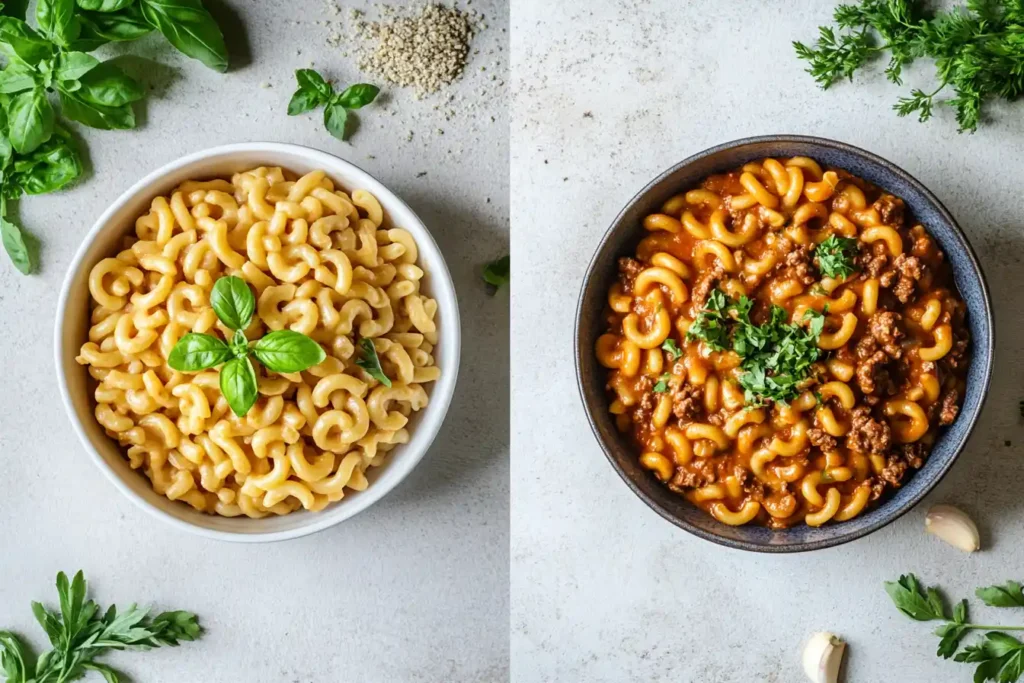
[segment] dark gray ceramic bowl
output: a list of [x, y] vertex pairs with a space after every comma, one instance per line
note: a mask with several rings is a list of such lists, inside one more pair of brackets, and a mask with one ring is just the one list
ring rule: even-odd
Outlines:
[[[697, 536], [729, 547], [762, 552], [798, 552], [835, 546], [874, 532], [911, 509], [933, 488], [952, 465], [966, 443], [981, 410], [989, 384], [993, 354], [993, 322], [990, 298], [982, 269], [960, 226], [935, 196], [911, 175], [880, 157], [850, 145], [826, 139], [801, 136], [763, 136], [729, 142], [698, 153], [661, 174], [634, 197], [611, 224], [587, 270], [578, 305], [575, 356], [579, 388], [590, 424], [608, 459], [627, 485], [648, 505], [666, 519]], [[605, 328], [602, 314], [608, 289], [617, 276], [616, 258], [632, 254], [642, 235], [641, 220], [674, 194], [697, 185], [705, 176], [734, 169], [755, 158], [808, 156], [825, 165], [842, 168], [904, 199], [914, 218], [925, 226], [941, 247], [951, 263], [957, 288], [968, 306], [972, 357], [963, 407], [957, 420], [940, 436], [924, 467], [882, 504], [849, 521], [814, 528], [803, 526], [778, 531], [756, 526], [733, 527], [722, 524], [657, 481], [651, 473], [639, 466], [636, 449], [617, 429], [608, 411], [609, 401], [605, 392], [606, 371], [594, 358], [595, 341]]]

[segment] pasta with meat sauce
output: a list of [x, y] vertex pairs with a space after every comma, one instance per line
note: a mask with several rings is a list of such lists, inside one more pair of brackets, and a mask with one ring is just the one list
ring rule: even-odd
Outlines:
[[942, 252], [923, 227], [912, 221], [903, 201], [840, 169], [824, 170], [810, 157], [753, 161], [734, 171], [708, 177], [699, 187], [675, 196], [642, 222], [646, 232], [633, 257], [619, 259], [619, 277], [608, 293], [608, 330], [596, 342], [596, 356], [607, 369], [610, 409], [621, 431], [630, 433], [639, 450], [639, 463], [667, 486], [728, 525], [755, 523], [781, 528], [804, 522], [811, 526], [850, 520], [921, 468], [941, 428], [955, 421], [964, 391], [969, 347], [965, 308]]

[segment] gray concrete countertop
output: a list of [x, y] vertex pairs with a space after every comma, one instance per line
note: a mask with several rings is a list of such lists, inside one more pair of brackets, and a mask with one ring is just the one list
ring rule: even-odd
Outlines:
[[[323, 127], [321, 113], [288, 118], [286, 107], [295, 86], [293, 71], [311, 64], [339, 82], [369, 80], [327, 38], [347, 21], [348, 13], [335, 14], [326, 0], [292, 0], [285, 4], [250, 0], [209, 0], [233, 48], [232, 70], [223, 76], [177, 54], [157, 35], [103, 55], [131, 54], [124, 65], [151, 90], [135, 132], [106, 132], [74, 127], [88, 147], [90, 174], [70, 191], [22, 201], [20, 219], [43, 241], [42, 274], [24, 278], [0, 255], [0, 320], [4, 322], [0, 439], [5, 474], [0, 480], [0, 626], [25, 634], [37, 651], [46, 641], [30, 612], [30, 599], [56, 603], [53, 579], [58, 571], [83, 569], [99, 602], [138, 603], [197, 611], [208, 633], [200, 642], [141, 654], [116, 654], [109, 661], [139, 682], [302, 683], [493, 680], [507, 678], [509, 493], [508, 433], [508, 294], [488, 298], [478, 274], [482, 264], [508, 251], [508, 106], [501, 83], [507, 80], [508, 4], [503, 0], [474, 0], [489, 25], [477, 38], [465, 78], [454, 90], [477, 106], [443, 106], [446, 94], [417, 102], [408, 92], [384, 88], [389, 96], [360, 112], [361, 125], [348, 145], [332, 139]], [[304, 539], [269, 545], [234, 545], [198, 539], [157, 522], [120, 495], [89, 460], [72, 431], [59, 398], [54, 375], [52, 343], [56, 298], [70, 258], [101, 211], [142, 175], [184, 154], [220, 144], [262, 139], [312, 146], [352, 161], [380, 179], [413, 207], [432, 231], [446, 257], [456, 284], [463, 327], [463, 355], [456, 397], [442, 431], [415, 473], [376, 506], [336, 527]]]
[[[1024, 169], [1024, 108], [998, 104], [987, 110], [991, 119], [974, 135], [957, 135], [952, 113], [944, 108], [927, 124], [897, 118], [890, 108], [899, 95], [932, 83], [932, 64], [914, 65], [902, 88], [886, 83], [879, 66], [827, 92], [820, 92], [795, 58], [790, 40], [814, 41], [819, 24], [829, 23], [834, 2], [607, 0], [573, 3], [518, 0], [513, 6], [513, 75], [512, 173], [515, 277], [513, 376], [512, 652], [515, 681], [662, 681], [704, 683], [794, 682], [804, 680], [798, 666], [801, 643], [812, 631], [833, 630], [848, 638], [849, 683], [971, 681], [974, 668], [935, 657], [934, 625], [913, 622], [894, 610], [881, 584], [911, 570], [956, 598], [973, 597], [973, 588], [1020, 577], [1024, 560], [1022, 495], [1024, 432], [1018, 410], [1024, 369], [1019, 351], [1024, 343], [1019, 307], [1024, 236], [1020, 184]], [[975, 434], [953, 470], [921, 506], [881, 531], [845, 546], [804, 555], [764, 556], [720, 548], [677, 529], [653, 513], [618, 479], [589, 432], [575, 386], [572, 353], [574, 311], [582, 276], [601, 234], [628, 199], [659, 172], [697, 151], [736, 138], [769, 133], [800, 133], [834, 138], [871, 150], [909, 171], [940, 197], [962, 225], [980, 255], [991, 286], [998, 324], [996, 366], [990, 396]], [[982, 531], [984, 551], [968, 557], [925, 534], [922, 520], [930, 503], [955, 502], [973, 515]], [[996, 623], [1020, 623], [1021, 615], [980, 607], [974, 616]]]

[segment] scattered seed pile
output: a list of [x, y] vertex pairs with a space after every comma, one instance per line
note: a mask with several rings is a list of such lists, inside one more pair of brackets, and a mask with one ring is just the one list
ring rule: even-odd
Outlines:
[[470, 15], [457, 8], [436, 4], [424, 4], [390, 15], [378, 22], [355, 21], [352, 35], [363, 44], [358, 50], [358, 65], [361, 70], [375, 74], [395, 85], [414, 88], [419, 98], [437, 92], [460, 77], [465, 67], [474, 30]]

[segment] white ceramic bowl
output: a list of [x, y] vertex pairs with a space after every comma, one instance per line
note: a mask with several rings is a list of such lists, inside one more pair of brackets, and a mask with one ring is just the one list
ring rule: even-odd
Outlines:
[[[275, 143], [245, 143], [218, 147], [185, 156], [149, 174], [121, 195], [96, 221], [71, 263], [61, 291], [56, 313], [55, 354], [58, 383], [68, 415], [87, 453], [121, 493], [154, 516], [184, 530], [215, 539], [244, 542], [270, 542], [303, 536], [339, 523], [372, 505], [399, 484], [420, 462], [440, 428], [453, 396], [460, 356], [460, 328], [457, 301], [452, 281], [443, 257], [426, 226], [404, 202], [373, 177], [352, 164], [331, 155], [305, 147]], [[303, 511], [260, 519], [228, 518], [203, 514], [154, 492], [147, 477], [130, 467], [119, 445], [105, 434], [93, 415], [94, 404], [88, 371], [74, 360], [86, 338], [90, 313], [88, 274], [95, 263], [119, 250], [120, 238], [134, 230], [135, 219], [148, 210], [151, 200], [188, 179], [222, 177], [261, 165], [282, 167], [298, 174], [322, 168], [338, 184], [348, 190], [363, 188], [375, 194], [393, 225], [408, 230], [418, 243], [420, 263], [426, 274], [422, 290], [438, 301], [439, 342], [434, 353], [443, 376], [427, 388], [431, 402], [410, 420], [410, 442], [395, 448], [384, 465], [367, 471], [370, 486], [364, 491], [347, 493], [344, 499], [315, 514]]]

